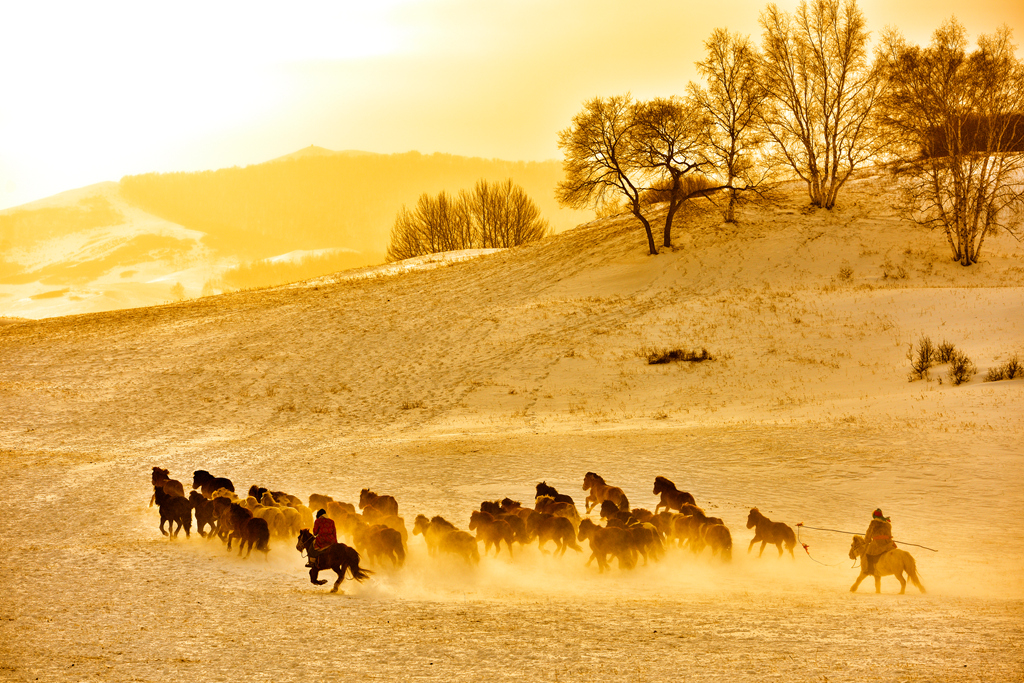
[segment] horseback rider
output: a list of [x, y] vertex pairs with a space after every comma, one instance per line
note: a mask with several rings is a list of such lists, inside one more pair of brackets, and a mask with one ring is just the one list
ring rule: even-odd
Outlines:
[[868, 543], [865, 558], [864, 574], [873, 574], [876, 563], [881, 555], [896, 548], [892, 535], [892, 528], [889, 516], [885, 517], [880, 509], [876, 509], [873, 513], [871, 521], [864, 537]]
[[312, 547], [308, 552], [308, 558], [307, 567], [314, 567], [316, 558], [321, 552], [333, 544], [338, 543], [335, 523], [331, 518], [327, 516], [325, 509], [320, 509], [316, 514], [316, 519], [314, 523], [312, 531], [315, 537], [315, 540]]

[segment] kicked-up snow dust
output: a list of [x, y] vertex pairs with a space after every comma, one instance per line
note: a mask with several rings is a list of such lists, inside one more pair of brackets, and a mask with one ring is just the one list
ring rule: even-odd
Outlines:
[[[996, 438], [966, 442], [933, 434], [914, 439], [867, 429], [799, 426], [461, 437], [412, 440], [353, 440], [344, 448], [264, 447], [255, 453], [192, 444], [170, 451], [160, 463], [131, 453], [6, 453], [0, 526], [0, 681], [327, 681], [408, 680], [663, 681], [1021, 680], [1024, 645], [1024, 547], [1018, 522], [1024, 494], [1019, 449]], [[239, 490], [257, 484], [301, 497], [320, 492], [356, 504], [361, 487], [395, 496], [410, 533], [415, 514], [442, 515], [463, 529], [482, 501], [510, 497], [532, 507], [535, 485], [542, 480], [573, 497], [583, 513], [582, 475], [592, 470], [626, 491], [633, 506], [654, 509], [653, 479], [666, 475], [730, 528], [734, 544], [731, 563], [672, 547], [660, 562], [599, 574], [586, 545], [559, 558], [533, 546], [485, 555], [477, 568], [451, 557], [429, 557], [421, 536], [409, 535], [409, 559], [402, 569], [368, 565], [375, 574], [362, 584], [345, 579], [341, 594], [329, 594], [334, 572], [320, 572], [328, 585], [313, 586], [292, 538], [273, 538], [267, 559], [255, 552], [247, 560], [196, 534], [170, 541], [159, 533], [157, 508], [149, 506], [151, 466], [165, 467], [188, 487], [194, 469], [232, 478]], [[916, 559], [927, 594], [884, 577], [880, 596], [868, 579], [854, 595], [848, 591], [858, 572], [847, 557], [850, 535], [802, 529], [794, 558], [769, 546], [759, 559], [744, 521], [754, 505], [775, 521], [863, 533], [876, 506], [891, 516], [897, 540], [939, 550], [903, 545]]]

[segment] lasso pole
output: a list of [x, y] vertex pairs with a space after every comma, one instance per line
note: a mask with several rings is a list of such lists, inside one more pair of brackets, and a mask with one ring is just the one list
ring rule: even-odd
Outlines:
[[[801, 522], [796, 524], [796, 526], [808, 529], [820, 530], [851, 535], [861, 535], [856, 532], [852, 532], [840, 530], [808, 526]], [[919, 547], [934, 552], [939, 552], [938, 550], [925, 546], [917, 544], [901, 541], [897, 539], [893, 539], [893, 542], [915, 547]]]

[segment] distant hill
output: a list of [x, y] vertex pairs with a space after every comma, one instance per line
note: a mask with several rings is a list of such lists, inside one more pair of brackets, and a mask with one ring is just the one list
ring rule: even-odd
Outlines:
[[413, 205], [420, 194], [467, 189], [480, 179], [497, 180], [512, 178], [534, 200], [557, 233], [592, 218], [592, 214], [559, 208], [553, 192], [563, 173], [559, 162], [513, 162], [439, 154], [425, 155], [415, 152], [386, 155], [352, 151], [336, 152], [313, 146], [259, 165], [190, 173], [155, 173], [124, 177], [120, 183], [122, 194], [128, 201], [152, 214], [208, 235], [204, 244], [220, 252], [243, 253], [250, 258], [265, 258], [286, 250], [340, 248], [381, 255], [385, 252], [394, 218], [402, 205]]
[[512, 178], [525, 188], [558, 233], [593, 218], [591, 213], [560, 209], [552, 197], [562, 171], [558, 162], [512, 162], [413, 152], [389, 155], [353, 150], [338, 152], [312, 145], [270, 161], [246, 167], [191, 173], [145, 174], [71, 190], [32, 203], [0, 211], [0, 316], [46, 317], [136, 307], [231, 290], [281, 284], [382, 262], [394, 217], [403, 204], [412, 205], [422, 193], [469, 188], [478, 180]]

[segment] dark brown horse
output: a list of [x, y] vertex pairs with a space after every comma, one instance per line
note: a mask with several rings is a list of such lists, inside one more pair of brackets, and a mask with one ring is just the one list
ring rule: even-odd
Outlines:
[[205, 528], [208, 524], [212, 535], [215, 525], [215, 505], [213, 501], [208, 499], [199, 492], [194, 490], [190, 492], [188, 500], [191, 504], [194, 511], [197, 531], [201, 536], [206, 536]]
[[394, 569], [400, 569], [404, 564], [406, 556], [405, 544], [399, 531], [384, 524], [371, 524], [360, 523], [355, 526], [352, 536], [354, 544], [359, 553], [366, 556], [370, 563], [379, 565], [384, 559], [388, 560]]
[[575, 506], [573, 499], [568, 495], [559, 493], [554, 487], [546, 484], [546, 481], [542, 481], [536, 485], [536, 498], [543, 496], [549, 496], [557, 502], [571, 504], [569, 505]]
[[387, 495], [378, 495], [368, 489], [362, 489], [360, 493], [359, 507], [367, 518], [374, 519], [378, 517], [398, 516], [398, 505], [397, 501], [393, 496]]
[[667, 509], [681, 511], [681, 507], [685, 502], [695, 506], [695, 499], [690, 493], [678, 490], [676, 486], [673, 482], [662, 476], [657, 476], [655, 480], [653, 494], [660, 494], [661, 498], [654, 511], [656, 515], [662, 506]]
[[[181, 482], [170, 478], [169, 475], [169, 470], [153, 466], [152, 471], [152, 483], [155, 489], [159, 486], [167, 495], [185, 497], [184, 488]], [[151, 508], [156, 500], [155, 493], [149, 504]]]
[[506, 520], [497, 518], [488, 512], [480, 511], [474, 511], [471, 515], [469, 530], [478, 532], [475, 540], [484, 542], [485, 554], [494, 546], [496, 558], [500, 554], [501, 544], [503, 540], [508, 547], [510, 558], [512, 554], [512, 543], [514, 539], [514, 533], [511, 526]]
[[299, 533], [296, 548], [300, 553], [305, 552], [309, 555], [313, 565], [309, 572], [311, 582], [315, 585], [325, 585], [327, 581], [318, 579], [319, 570], [332, 569], [339, 576], [330, 592], [338, 592], [339, 588], [345, 577], [346, 572], [350, 573], [352, 579], [361, 582], [369, 577], [373, 573], [359, 567], [360, 557], [356, 550], [342, 543], [336, 543], [331, 545], [319, 552], [312, 549], [316, 537], [307, 529], [302, 529]]
[[206, 498], [211, 498], [213, 493], [219, 489], [223, 488], [233, 492], [235, 491], [234, 486], [230, 479], [219, 477], [215, 477], [207, 471], [203, 470], [194, 470], [192, 489], [194, 490], [198, 488]]
[[774, 544], [778, 549], [780, 558], [783, 554], [783, 544], [794, 558], [794, 549], [796, 542], [796, 538], [794, 530], [783, 522], [773, 522], [765, 516], [755, 507], [751, 509], [747, 519], [746, 528], [755, 528], [755, 534], [748, 547], [748, 554], [756, 542], [761, 541], [761, 546], [758, 557], [761, 556], [767, 544]]
[[527, 534], [531, 538], [537, 537], [541, 553], [549, 553], [545, 548], [547, 541], [554, 541], [556, 545], [555, 555], [563, 556], [569, 547], [577, 552], [583, 552], [576, 540], [576, 531], [569, 519], [549, 514], [533, 511], [526, 524]]
[[578, 535], [578, 541], [588, 540], [591, 550], [591, 556], [586, 563], [587, 567], [596, 558], [600, 573], [611, 567], [608, 561], [608, 556], [617, 557], [620, 569], [632, 569], [636, 566], [637, 554], [630, 534], [626, 529], [601, 527], [588, 519], [583, 519], [580, 524]]
[[[183, 527], [187, 538], [189, 537], [192, 523], [192, 506], [189, 500], [185, 497], [167, 494], [161, 486], [154, 486], [154, 498], [158, 506], [160, 517], [160, 523], [159, 527], [162, 534], [168, 536], [171, 541], [175, 538]], [[164, 531], [164, 523], [168, 523], [168, 531]]]
[[268, 561], [270, 530], [266, 520], [258, 517], [251, 517], [240, 526], [237, 536], [239, 540], [239, 555], [241, 557], [243, 546], [249, 547], [244, 558], [248, 558], [254, 546], [259, 551], [264, 553], [265, 560]]

